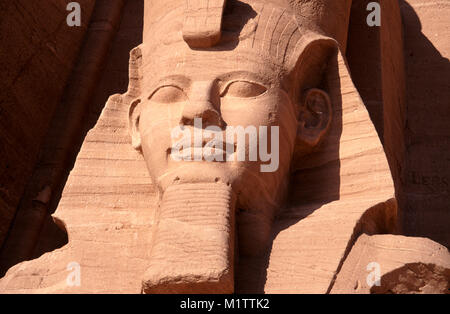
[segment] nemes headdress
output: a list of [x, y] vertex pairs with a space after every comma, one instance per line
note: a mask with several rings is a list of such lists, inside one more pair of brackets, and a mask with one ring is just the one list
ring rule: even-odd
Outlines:
[[[344, 52], [346, 44], [351, 4], [352, 0], [145, 0], [144, 32], [143, 37], [144, 45], [132, 51], [130, 62], [130, 84], [129, 93], [138, 95], [140, 78], [139, 68], [142, 63], [142, 50], [151, 51], [155, 60], [163, 59], [168, 47], [175, 52], [181, 45], [188, 46], [193, 50], [215, 51], [225, 49], [237, 50], [244, 55], [249, 53], [284, 67], [288, 73], [297, 67], [306, 65], [316, 71], [315, 64], [321, 64], [327, 53], [322, 51], [338, 47]], [[157, 53], [162, 46], [161, 56]]]
[[[220, 43], [222, 38], [231, 31], [230, 26], [248, 28], [256, 25], [259, 31], [254, 33], [254, 38], [271, 40], [273, 32], [288, 32], [296, 27], [306, 31], [312, 31], [336, 39], [344, 48], [345, 44], [352, 0], [147, 0], [145, 4], [146, 25], [144, 25], [144, 41], [159, 35], [168, 36], [168, 24], [172, 24], [170, 20], [175, 21], [182, 35], [183, 40], [193, 48], [205, 48], [212, 47]], [[288, 25], [293, 17], [295, 25]]]

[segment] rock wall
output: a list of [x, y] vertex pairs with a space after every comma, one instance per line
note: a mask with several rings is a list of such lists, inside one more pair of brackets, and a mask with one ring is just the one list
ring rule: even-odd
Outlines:
[[0, 81], [2, 85], [0, 92], [0, 227], [0, 247], [6, 237], [20, 200], [37, 160], [40, 147], [74, 64], [86, 30], [95, 1], [91, 0], [79, 0], [82, 10], [81, 27], [69, 27], [66, 22], [67, 16], [70, 12], [66, 11], [68, 0], [50, 0], [42, 1], [19, 0], [15, 1], [0, 1]]
[[0, 276], [12, 265], [39, 256], [44, 252], [51, 251], [67, 243], [67, 235], [64, 230], [57, 228], [50, 216], [58, 204], [62, 190], [87, 131], [95, 122], [109, 95], [126, 90], [128, 83], [128, 63], [129, 51], [140, 42], [133, 34], [135, 28], [143, 32], [138, 19], [128, 15], [138, 16], [143, 10], [138, 8], [141, 1], [129, 1], [134, 4], [134, 10], [127, 9], [127, 23], [120, 27], [127, 30], [129, 34], [117, 33], [120, 25], [124, 0], [96, 0], [82, 47], [65, 89], [41, 146], [38, 161], [28, 182], [17, 210], [15, 219], [10, 228], [9, 235], [0, 251]]
[[407, 235], [428, 237], [448, 247], [450, 246], [450, 230], [449, 226], [450, 216], [450, 110], [449, 106], [450, 90], [450, 64], [449, 60], [450, 52], [450, 26], [448, 19], [450, 12], [450, 1], [415, 0], [401, 1], [401, 8], [404, 26], [404, 50], [406, 66], [406, 89], [405, 136], [404, 141], [406, 150], [404, 162], [402, 166], [402, 185], [403, 191], [399, 200], [403, 209], [400, 216], [403, 227], [403, 232]]
[[450, 94], [450, 64], [448, 59], [450, 52], [448, 14], [450, 10], [450, 3], [446, 1], [403, 0], [397, 1], [381, 1], [382, 23], [381, 27], [368, 27], [366, 21], [368, 0], [353, 0], [347, 56], [352, 77], [376, 127], [385, 149], [396, 186], [397, 198], [399, 202], [399, 221], [402, 233], [406, 235], [428, 237], [448, 247], [450, 243], [450, 230], [447, 225], [450, 220], [450, 195], [450, 171], [448, 166], [450, 159], [450, 111], [448, 106]]

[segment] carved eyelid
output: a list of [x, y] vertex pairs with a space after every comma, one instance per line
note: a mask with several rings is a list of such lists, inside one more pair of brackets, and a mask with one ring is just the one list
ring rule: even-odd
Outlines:
[[224, 97], [228, 91], [231, 86], [236, 83], [244, 83], [258, 87], [261, 90], [257, 92], [257, 94], [250, 96], [246, 96], [240, 97], [236, 96], [236, 98], [255, 98], [263, 95], [266, 94], [269, 88], [266, 85], [266, 84], [247, 79], [236, 79], [227, 82], [221, 87], [220, 92], [220, 97]]
[[190, 80], [187, 78], [183, 76], [177, 75], [172, 75], [174, 76], [169, 76], [164, 78], [157, 83], [158, 84], [152, 85], [155, 86], [151, 89], [152, 91], [148, 98], [149, 100], [160, 90], [167, 87], [171, 87], [179, 89], [186, 97], [186, 91], [185, 93], [186, 88], [190, 85]]
[[[164, 99], [164, 96], [162, 99], [158, 99], [154, 100], [155, 102], [160, 103], [169, 103], [174, 102], [181, 101], [182, 98], [185, 99], [188, 97], [182, 88], [174, 84], [165, 84], [167, 85], [162, 85], [154, 89], [154, 90], [147, 99], [152, 100], [158, 93], [159, 92], [169, 88], [171, 88], [177, 91], [178, 95], [174, 93], [173, 94], [173, 90], [169, 92], [170, 93], [165, 96], [170, 98], [169, 99]], [[171, 99], [170, 99], [171, 96], [173, 98]]]
[[183, 89], [176, 85], [172, 84], [164, 84], [166, 85], [162, 85], [155, 88], [148, 98], [149, 99], [153, 98], [151, 97], [153, 96], [159, 91], [164, 88], [171, 87], [175, 88], [179, 90], [184, 93]]

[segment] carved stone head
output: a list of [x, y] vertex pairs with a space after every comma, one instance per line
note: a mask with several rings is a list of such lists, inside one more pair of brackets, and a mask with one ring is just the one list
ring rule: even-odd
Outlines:
[[[190, 1], [191, 5], [184, 5], [184, 1], [150, 1], [145, 20], [144, 44], [140, 48], [142, 56], [141, 67], [140, 97], [130, 106], [130, 121], [134, 148], [141, 150], [147, 162], [151, 176], [162, 191], [175, 182], [223, 182], [232, 185], [238, 196], [238, 208], [267, 210], [280, 206], [287, 188], [288, 176], [293, 156], [307, 152], [319, 144], [329, 128], [332, 114], [332, 104], [322, 84], [322, 79], [328, 58], [337, 45], [333, 40], [324, 38], [299, 24], [293, 8], [284, 1], [231, 1], [209, 1], [209, 12], [202, 7], [202, 1]], [[172, 131], [180, 125], [194, 132], [196, 119], [202, 122], [201, 128], [218, 127], [225, 133], [228, 127], [255, 127], [258, 132], [266, 125], [268, 132], [268, 153], [272, 147], [272, 159], [268, 161], [249, 161], [250, 145], [248, 140], [245, 149], [248, 159], [244, 161], [222, 162], [192, 161], [174, 161], [171, 157], [173, 142]], [[271, 126], [279, 126], [279, 134], [273, 134]], [[260, 164], [265, 164], [268, 170], [264, 171]], [[203, 138], [202, 147], [208, 142]], [[237, 145], [231, 142], [224, 145]]]
[[[289, 174], [301, 157], [315, 149], [327, 134], [331, 125], [333, 106], [323, 79], [330, 56], [336, 54], [339, 44], [336, 40], [324, 35], [332, 23], [341, 18], [340, 14], [350, 10], [350, 0], [328, 5], [328, 1], [234, 0], [185, 1], [174, 0], [170, 1], [146, 1], [143, 44], [133, 51], [132, 58], [137, 66], [137, 76], [130, 79], [130, 89], [137, 95], [130, 105], [129, 118], [133, 146], [143, 154], [153, 181], [158, 187], [162, 196], [172, 187], [188, 184], [208, 184], [231, 189], [233, 202], [230, 211], [239, 210], [238, 224], [239, 254], [250, 255], [262, 254], [269, 237], [272, 222], [277, 210], [282, 207], [288, 190]], [[333, 28], [334, 36], [339, 39], [346, 30], [349, 16], [344, 14], [341, 28]], [[180, 153], [178, 138], [182, 138], [182, 159]], [[331, 12], [336, 9], [337, 16], [329, 20]], [[185, 205], [196, 201], [185, 200]], [[206, 148], [210, 156], [204, 156]]]

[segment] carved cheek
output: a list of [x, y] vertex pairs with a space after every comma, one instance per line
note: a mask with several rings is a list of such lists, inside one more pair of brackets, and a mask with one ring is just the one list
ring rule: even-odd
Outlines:
[[286, 93], [279, 89], [274, 88], [269, 90], [266, 94], [258, 97], [250, 98], [221, 98], [221, 114], [227, 125], [234, 126], [240, 125], [245, 126], [280, 126], [280, 127], [288, 125], [290, 129], [292, 129], [290, 133], [295, 133], [297, 128], [294, 106]]
[[167, 165], [167, 153], [172, 144], [171, 134], [173, 129], [178, 127], [183, 103], [178, 103], [164, 104], [148, 101], [142, 104], [143, 105], [140, 118], [139, 129], [142, 141], [142, 147], [145, 159], [151, 171], [162, 171]]
[[269, 126], [276, 122], [276, 118], [278, 115], [279, 106], [276, 95], [269, 93], [261, 96], [249, 98], [221, 98], [221, 113], [224, 120], [229, 126]]
[[142, 107], [142, 111], [141, 116], [146, 118], [146, 120], [151, 127], [164, 128], [175, 127], [178, 125], [185, 102], [162, 103], [151, 101], [146, 101]]

